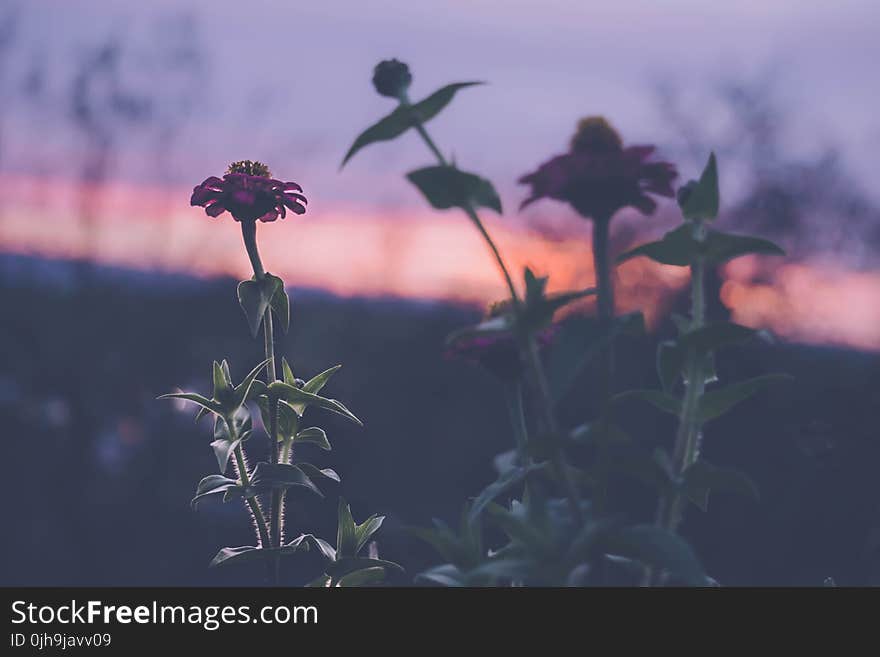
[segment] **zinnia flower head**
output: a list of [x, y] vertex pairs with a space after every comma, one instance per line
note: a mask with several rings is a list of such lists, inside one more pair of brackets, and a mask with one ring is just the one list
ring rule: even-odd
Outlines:
[[672, 183], [678, 174], [673, 164], [650, 159], [656, 148], [650, 145], [623, 146], [623, 141], [615, 129], [603, 117], [589, 117], [580, 121], [576, 132], [572, 138], [568, 152], [550, 159], [533, 172], [522, 177], [518, 182], [531, 186], [531, 195], [522, 203], [521, 208], [543, 198], [550, 198], [570, 203], [580, 215], [595, 221], [608, 221], [619, 209], [632, 206], [645, 215], [653, 214], [657, 204], [651, 195], [674, 197]]
[[[511, 304], [509, 300], [492, 304], [489, 308], [485, 320], [477, 326], [457, 332], [450, 337], [445, 354], [447, 358], [455, 358], [479, 364], [495, 376], [503, 380], [515, 380], [523, 374], [524, 366], [519, 345], [512, 329]], [[550, 326], [537, 333], [536, 337], [539, 347], [543, 348], [552, 343], [557, 331], [555, 326]]]
[[296, 182], [284, 182], [272, 178], [269, 168], [264, 163], [248, 160], [232, 162], [222, 179], [214, 176], [208, 178], [202, 183], [194, 188], [191, 198], [191, 205], [204, 207], [207, 214], [212, 217], [217, 217], [225, 211], [229, 212], [236, 221], [242, 222], [259, 220], [265, 222], [275, 221], [279, 215], [284, 218], [288, 209], [297, 215], [305, 213], [306, 196], [301, 195], [302, 189]]
[[381, 61], [381, 62], [375, 66], [372, 80], [377, 92], [381, 95], [396, 98], [400, 98], [402, 93], [407, 91], [412, 81], [412, 76], [407, 65], [395, 59]]

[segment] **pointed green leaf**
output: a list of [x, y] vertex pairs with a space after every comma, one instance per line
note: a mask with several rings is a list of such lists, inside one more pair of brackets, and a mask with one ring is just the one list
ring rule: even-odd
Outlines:
[[443, 109], [448, 105], [459, 90], [469, 87], [484, 84], [483, 82], [477, 81], [468, 81], [470, 82], [454, 83], [445, 86], [439, 89], [421, 101], [412, 106], [413, 113], [422, 124], [426, 123], [433, 118]]
[[315, 376], [308, 381], [303, 386], [303, 390], [310, 393], [315, 394], [319, 393], [321, 389], [325, 386], [330, 377], [338, 371], [343, 366], [340, 364], [335, 366], [331, 367]]
[[246, 408], [241, 407], [232, 415], [233, 429], [231, 434], [225, 417], [215, 416], [214, 429], [214, 441], [210, 444], [218, 461], [218, 467], [221, 474], [225, 472], [228, 466], [228, 460], [238, 445], [249, 438], [252, 432], [252, 421], [249, 413]]
[[218, 439], [213, 441], [211, 445], [217, 459], [219, 471], [222, 473], [226, 471], [230, 456], [246, 436], [243, 436], [232, 441], [225, 439]]
[[321, 574], [321, 575], [304, 585], [310, 588], [326, 588], [331, 586], [332, 579], [329, 575], [325, 574]]
[[380, 516], [373, 514], [364, 522], [356, 525], [355, 530], [357, 541], [356, 554], [363, 547], [374, 533], [379, 530], [386, 516]]
[[252, 388], [256, 378], [265, 366], [270, 362], [268, 358], [259, 364], [249, 372], [241, 383], [235, 387], [235, 392], [234, 399], [236, 407], [243, 405], [250, 397]]
[[290, 404], [294, 409], [315, 406], [341, 415], [358, 425], [363, 426], [361, 421], [339, 401], [318, 396], [296, 387], [282, 382], [276, 381], [269, 386], [269, 390], [279, 398]]
[[282, 380], [286, 383], [291, 385], [295, 385], [296, 379], [288, 362], [286, 358], [282, 356]]
[[683, 474], [682, 491], [694, 504], [704, 511], [708, 509], [708, 500], [710, 492], [715, 491], [726, 492], [744, 496], [756, 501], [760, 500], [757, 486], [749, 476], [736, 469], [715, 466], [703, 460], [698, 460], [687, 468]]
[[785, 252], [782, 248], [770, 241], [762, 238], [732, 234], [711, 230], [707, 234], [706, 242], [704, 246], [704, 260], [710, 264], [721, 264], [741, 256], [751, 254], [784, 256]]
[[711, 220], [716, 218], [718, 214], [720, 201], [718, 175], [716, 157], [712, 152], [698, 182], [691, 190], [681, 207], [684, 218], [692, 220], [699, 219]]
[[253, 546], [229, 547], [224, 547], [219, 551], [210, 564], [211, 567], [225, 566], [230, 565], [273, 558], [277, 556], [287, 556], [307, 548], [307, 544], [301, 544], [292, 542], [280, 548], [265, 548]]
[[535, 275], [531, 268], [527, 266], [524, 269], [524, 279], [526, 290], [526, 299], [535, 298], [540, 298], [544, 296], [545, 291], [548, 280], [548, 276], [538, 277]]
[[[246, 407], [240, 407], [227, 418], [215, 416], [213, 431], [213, 436], [215, 440], [223, 439], [226, 440], [232, 440], [233, 436], [240, 437], [251, 432], [253, 427], [250, 414]], [[229, 422], [232, 422], [232, 433], [230, 431]]]
[[368, 586], [382, 582], [385, 577], [385, 572], [384, 568], [375, 566], [354, 571], [341, 577], [336, 584], [337, 587], [361, 587]]
[[232, 492], [233, 496], [239, 496], [243, 493], [243, 489], [238, 481], [218, 474], [205, 476], [198, 484], [195, 496], [190, 503], [195, 510], [200, 500], [208, 496], [223, 493]]
[[336, 560], [336, 550], [325, 540], [310, 534], [302, 534], [287, 545], [291, 545], [304, 546], [306, 550], [309, 544], [314, 545], [328, 561], [332, 562]]
[[661, 264], [680, 266], [688, 266], [695, 262], [698, 256], [702, 256], [704, 262], [710, 265], [719, 265], [746, 254], [769, 255], [785, 255], [784, 250], [772, 242], [761, 238], [731, 234], [709, 229], [702, 244], [693, 237], [693, 231], [691, 225], [685, 224], [667, 233], [659, 240], [641, 245], [619, 256], [617, 262], [622, 262], [637, 256], [645, 256]]
[[229, 365], [227, 360], [223, 359], [221, 363], [221, 368], [223, 372], [224, 378], [228, 386], [232, 388], [232, 382]]
[[637, 256], [645, 256], [656, 262], [667, 265], [688, 266], [693, 262], [700, 251], [700, 245], [692, 236], [692, 226], [684, 224], [668, 232], [659, 240], [643, 244], [620, 255], [617, 260], [621, 263]]
[[456, 207], [465, 209], [471, 206], [489, 208], [500, 214], [502, 213], [501, 201], [491, 182], [475, 174], [465, 172], [452, 165], [435, 165], [412, 171], [407, 174], [407, 178], [417, 187], [434, 208], [442, 210]]
[[267, 394], [267, 387], [265, 383], [259, 379], [254, 379], [246, 398], [244, 402], [256, 401], [259, 397]]
[[[279, 401], [277, 407], [278, 411], [277, 418], [277, 438], [278, 442], [291, 439], [295, 436], [299, 429], [299, 416], [292, 406], [283, 401]], [[257, 400], [264, 426], [268, 429], [271, 425], [270, 418], [270, 404], [269, 399], [265, 396], [261, 396]]]
[[558, 293], [549, 295], [544, 299], [543, 304], [551, 316], [559, 309], [573, 302], [589, 296], [597, 295], [597, 288], [585, 288], [587, 289]]
[[239, 547], [224, 547], [217, 553], [210, 563], [210, 567], [215, 567], [223, 565], [228, 565], [256, 560], [266, 557], [269, 550], [264, 550], [255, 546], [241, 546]]
[[301, 443], [311, 443], [316, 445], [322, 449], [327, 451], [331, 451], [331, 446], [326, 436], [326, 432], [322, 429], [318, 427], [310, 427], [298, 432], [294, 438], [294, 444]]
[[323, 493], [300, 468], [294, 465], [280, 463], [272, 464], [265, 462], [258, 462], [251, 479], [251, 485], [256, 491], [285, 489], [296, 486], [304, 488], [322, 497]]
[[182, 393], [170, 393], [159, 396], [158, 399], [181, 399], [192, 402], [200, 406], [207, 412], [211, 412], [222, 416], [224, 411], [223, 407], [218, 403], [195, 393]]
[[256, 337], [266, 311], [278, 291], [278, 287], [284, 288], [280, 278], [268, 276], [259, 281], [253, 279], [240, 282], [237, 289], [238, 298], [241, 306], [246, 316], [252, 335]]
[[539, 464], [533, 464], [523, 467], [515, 467], [502, 474], [499, 478], [484, 489], [473, 501], [468, 512], [468, 521], [472, 523], [477, 521], [485, 507], [499, 496], [521, 483], [532, 473], [544, 468], [544, 463]]
[[290, 319], [289, 298], [282, 279], [267, 272], [265, 275], [270, 281], [274, 291], [269, 302], [273, 312], [278, 320], [285, 334], [288, 332]]
[[483, 83], [479, 82], [452, 83], [440, 89], [418, 103], [411, 105], [401, 105], [388, 115], [367, 129], [358, 136], [345, 156], [340, 168], [344, 166], [356, 152], [368, 145], [376, 142], [392, 140], [415, 125], [416, 121], [426, 123], [440, 112], [452, 99], [457, 91], [463, 88]]
[[349, 506], [341, 496], [338, 505], [338, 523], [336, 548], [338, 557], [352, 557], [356, 556], [358, 542], [356, 532], [356, 525]]
[[327, 573], [334, 577], [340, 577], [346, 574], [360, 569], [374, 567], [381, 567], [388, 571], [403, 573], [404, 569], [397, 563], [381, 559], [376, 559], [365, 557], [351, 557], [343, 556], [337, 549], [337, 557], [336, 561], [331, 563], [326, 566]]
[[312, 464], [304, 462], [301, 462], [296, 464], [308, 477], [314, 481], [316, 479], [325, 478], [334, 481], [338, 483], [341, 482], [341, 478], [333, 469], [329, 468], [320, 469]]
[[701, 423], [705, 423], [722, 415], [739, 403], [747, 399], [770, 384], [791, 380], [791, 376], [784, 374], [766, 374], [747, 380], [731, 384], [721, 389], [705, 392], [700, 401], [698, 417]]

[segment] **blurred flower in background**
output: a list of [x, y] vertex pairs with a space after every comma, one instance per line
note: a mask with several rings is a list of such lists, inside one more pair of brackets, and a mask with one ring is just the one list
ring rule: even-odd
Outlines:
[[674, 165], [668, 162], [650, 159], [655, 150], [650, 144], [624, 147], [620, 135], [603, 117], [591, 117], [581, 120], [570, 144], [569, 152], [552, 158], [535, 171], [520, 178], [519, 183], [531, 186], [531, 194], [520, 206], [525, 207], [544, 197], [567, 202], [583, 217], [595, 220], [606, 220], [623, 207], [633, 207], [646, 215], [652, 214], [658, 205], [651, 195], [670, 197], [674, 195], [672, 184], [677, 175]]

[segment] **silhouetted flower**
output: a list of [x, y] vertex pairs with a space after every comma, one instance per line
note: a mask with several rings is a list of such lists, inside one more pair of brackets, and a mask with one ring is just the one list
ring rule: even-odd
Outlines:
[[[500, 379], [511, 380], [518, 378], [525, 368], [517, 338], [512, 328], [512, 318], [508, 313], [509, 301], [491, 305], [486, 320], [477, 325], [453, 333], [447, 341], [446, 357], [464, 360], [478, 364]], [[558, 328], [554, 325], [538, 331], [535, 337], [540, 348], [546, 347], [553, 342]]]
[[539, 199], [548, 198], [569, 202], [583, 217], [602, 221], [610, 219], [621, 208], [632, 206], [648, 216], [656, 209], [656, 203], [651, 194], [669, 197], [675, 196], [672, 184], [677, 175], [674, 165], [668, 162], [649, 160], [656, 147], [648, 145], [623, 147], [621, 137], [603, 117], [590, 117], [580, 121], [577, 131], [571, 141], [569, 152], [555, 157], [543, 164], [535, 171], [522, 177], [519, 183], [531, 185], [531, 195], [522, 203], [524, 207]]
[[412, 76], [407, 65], [395, 59], [381, 61], [381, 62], [375, 66], [372, 81], [378, 93], [384, 96], [396, 98], [400, 98], [401, 94], [409, 88], [412, 80]]
[[210, 177], [194, 188], [191, 198], [191, 206], [203, 206], [210, 217], [217, 217], [225, 211], [229, 212], [237, 222], [260, 220], [266, 222], [275, 221], [279, 215], [284, 218], [288, 209], [297, 214], [303, 214], [306, 210], [307, 199], [301, 194], [302, 189], [296, 182], [284, 182], [271, 178], [271, 174], [267, 166], [259, 162], [246, 160], [232, 163], [223, 178]]

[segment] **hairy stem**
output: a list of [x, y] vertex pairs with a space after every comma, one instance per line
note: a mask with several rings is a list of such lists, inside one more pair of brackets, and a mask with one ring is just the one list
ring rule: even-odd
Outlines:
[[[255, 497], [249, 497], [246, 501], [254, 520], [255, 525], [257, 529], [261, 547], [270, 547], [271, 545], [267, 524], [260, 505]], [[235, 463], [238, 476], [244, 488], [247, 489], [250, 484], [250, 479], [245, 461], [241, 444], [235, 447], [234, 453]]]
[[507, 403], [509, 417], [514, 436], [519, 457], [521, 461], [525, 461], [528, 436], [524, 413], [523, 403], [522, 386], [519, 381], [512, 381], [505, 384], [505, 395]]

